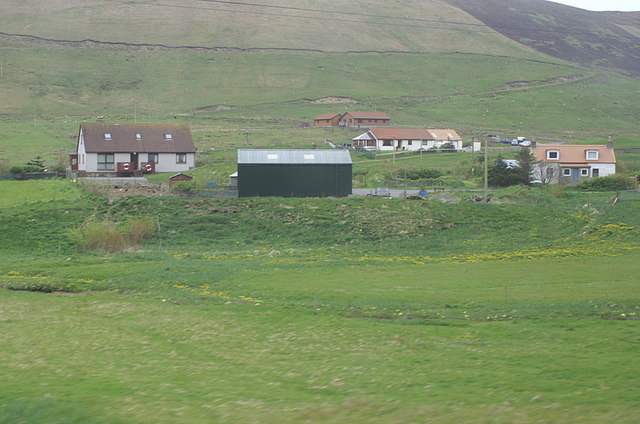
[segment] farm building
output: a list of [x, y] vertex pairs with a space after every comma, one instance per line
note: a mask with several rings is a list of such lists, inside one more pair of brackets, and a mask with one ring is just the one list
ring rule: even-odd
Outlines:
[[319, 127], [331, 127], [338, 126], [339, 121], [342, 114], [324, 114], [314, 118], [314, 126]]
[[386, 113], [380, 112], [345, 112], [340, 118], [338, 124], [339, 126], [354, 127], [368, 127], [389, 126], [391, 123], [391, 118]]
[[454, 130], [448, 129], [420, 129], [398, 128], [374, 128], [359, 136], [352, 139], [352, 146], [355, 148], [361, 148], [367, 150], [392, 151], [404, 150], [409, 151], [413, 151], [444, 148], [448, 148], [456, 150], [461, 150], [463, 146], [461, 138]]
[[537, 162], [534, 167], [533, 174], [534, 180], [546, 183], [576, 183], [591, 178], [608, 176], [616, 173], [616, 160], [612, 142], [605, 145], [574, 145], [540, 144], [532, 145], [531, 150]]
[[238, 153], [238, 172], [237, 181], [239, 197], [266, 196], [295, 197], [344, 197], [350, 195], [352, 191], [352, 163], [348, 150], [274, 150], [240, 149]]
[[98, 122], [81, 124], [78, 135], [76, 153], [72, 155], [72, 169], [77, 171], [79, 175], [98, 174], [110, 174], [131, 175], [144, 173], [165, 172], [180, 172], [192, 169], [195, 165], [195, 157], [196, 149], [193, 142], [190, 129], [187, 125], [179, 124], [150, 123], [144, 124], [129, 124], [107, 123]]

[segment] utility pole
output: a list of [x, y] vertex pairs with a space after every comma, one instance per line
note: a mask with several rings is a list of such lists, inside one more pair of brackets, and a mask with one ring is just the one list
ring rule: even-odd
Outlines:
[[487, 137], [485, 137], [484, 144], [484, 189], [483, 202], [486, 203], [488, 202], [488, 152]]

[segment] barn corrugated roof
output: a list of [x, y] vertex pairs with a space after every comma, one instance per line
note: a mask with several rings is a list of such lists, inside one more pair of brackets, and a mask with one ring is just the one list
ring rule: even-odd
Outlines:
[[273, 150], [267, 149], [238, 149], [238, 164], [352, 164], [350, 153], [346, 150], [312, 150], [290, 149]]
[[136, 124], [102, 123], [85, 123], [80, 125], [80, 130], [83, 136], [86, 152], [106, 152], [111, 153], [124, 152], [180, 153], [195, 153], [196, 151], [189, 126], [184, 124], [148, 123]]

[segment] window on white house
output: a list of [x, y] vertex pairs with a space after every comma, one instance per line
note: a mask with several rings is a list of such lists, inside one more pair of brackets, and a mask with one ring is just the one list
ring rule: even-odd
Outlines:
[[559, 158], [559, 151], [555, 150], [548, 150], [547, 153], [547, 160], [558, 160]]
[[158, 163], [158, 154], [156, 153], [148, 153], [148, 158], [147, 162], [152, 163]]
[[173, 139], [172, 134], [168, 133], [166, 133], [165, 135], [164, 133], [165, 140], [171, 140]]
[[569, 168], [563, 168], [563, 176], [571, 176], [571, 169]]
[[136, 140], [142, 140], [142, 135], [140, 133], [136, 133]]
[[581, 176], [588, 176], [589, 174], [589, 169], [585, 168], [582, 168], [581, 171]]
[[112, 153], [103, 153], [97, 155], [97, 170], [102, 171], [107, 171], [115, 169], [114, 154]]
[[112, 138], [112, 134], [110, 133], [104, 133], [104, 139], [107, 140], [111, 140]]
[[176, 156], [176, 163], [186, 163], [187, 161], [187, 155], [183, 153], [177, 153]]
[[599, 158], [599, 152], [596, 150], [590, 150], [586, 151], [586, 159], [589, 160], [598, 160]]

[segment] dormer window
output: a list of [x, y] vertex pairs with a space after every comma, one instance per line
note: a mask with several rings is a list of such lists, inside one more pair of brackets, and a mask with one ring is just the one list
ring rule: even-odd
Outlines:
[[112, 134], [110, 133], [104, 133], [104, 139], [107, 140], [111, 140], [112, 138]]
[[140, 133], [136, 133], [136, 140], [142, 140], [142, 135]]
[[547, 160], [558, 160], [559, 158], [559, 153], [561, 153], [557, 150], [549, 150], [545, 153], [547, 153]]
[[311, 160], [315, 159], [315, 155], [313, 154], [304, 154], [304, 159], [307, 160]]
[[164, 136], [166, 141], [167, 140], [171, 140], [173, 139], [172, 134], [168, 133], [167, 133]]
[[586, 153], [586, 160], [598, 160], [599, 158], [599, 152], [596, 150], [587, 150]]
[[267, 154], [267, 159], [270, 160], [277, 160], [278, 158], [278, 154]]

